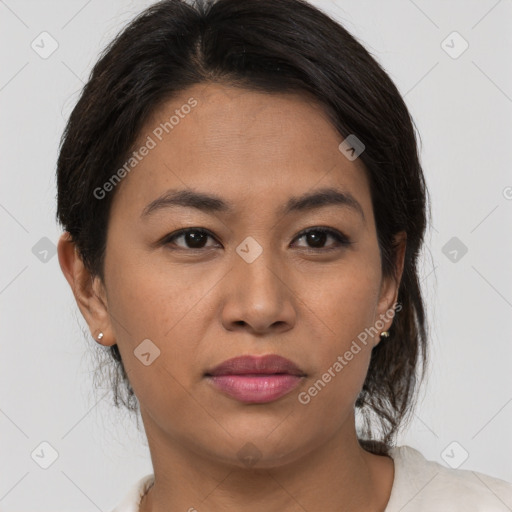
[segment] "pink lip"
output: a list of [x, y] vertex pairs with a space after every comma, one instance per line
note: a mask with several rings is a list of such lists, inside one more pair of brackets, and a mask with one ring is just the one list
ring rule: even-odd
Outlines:
[[227, 360], [205, 374], [209, 381], [220, 391], [244, 403], [264, 403], [276, 400], [285, 395], [298, 386], [305, 374], [292, 361], [277, 355], [272, 354], [264, 356], [242, 356]]

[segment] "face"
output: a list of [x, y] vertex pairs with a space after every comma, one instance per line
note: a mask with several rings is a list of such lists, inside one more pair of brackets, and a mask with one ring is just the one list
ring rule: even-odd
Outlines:
[[[262, 465], [271, 466], [291, 461], [340, 432], [353, 431], [353, 407], [367, 373], [371, 351], [380, 338], [361, 334], [376, 324], [378, 334], [391, 326], [392, 317], [387, 315], [397, 298], [396, 282], [383, 277], [368, 181], [361, 160], [348, 160], [338, 148], [343, 139], [332, 126], [321, 108], [305, 96], [262, 94], [223, 85], [194, 86], [160, 107], [142, 129], [136, 146], [141, 157], [111, 193], [115, 193], [109, 221], [103, 283], [94, 280], [106, 311], [88, 319], [92, 332], [104, 331], [103, 344], [117, 343], [140, 405], [148, 437], [215, 459], [241, 464], [241, 450], [255, 450]], [[245, 377], [209, 377], [218, 364], [238, 356], [261, 356], [271, 354], [282, 356], [297, 365], [299, 376], [246, 372]], [[202, 201], [192, 193], [215, 197]]]

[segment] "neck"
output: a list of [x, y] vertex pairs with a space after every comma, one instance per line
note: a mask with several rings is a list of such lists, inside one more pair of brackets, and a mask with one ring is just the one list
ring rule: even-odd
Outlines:
[[357, 440], [355, 431], [350, 422], [333, 436], [302, 455], [298, 454], [285, 464], [268, 463], [263, 465], [261, 459], [255, 467], [240, 467], [240, 461], [220, 461], [167, 438], [145, 419], [145, 423], [155, 476], [155, 483], [141, 500], [140, 512], [187, 511], [191, 512], [237, 510], [248, 512], [259, 512], [263, 510], [287, 512], [303, 512], [307, 510], [323, 510], [359, 512], [366, 511], [383, 512], [388, 502], [394, 477], [394, 466], [391, 458], [371, 454], [362, 449]]

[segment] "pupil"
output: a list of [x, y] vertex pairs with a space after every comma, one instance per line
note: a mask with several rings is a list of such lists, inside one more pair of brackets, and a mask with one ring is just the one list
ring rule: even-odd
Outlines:
[[311, 232], [307, 234], [308, 239], [308, 243], [309, 243], [314, 247], [319, 247], [323, 246], [323, 243], [325, 243], [325, 239], [327, 235], [326, 233], [318, 232]]
[[184, 236], [186, 236], [187, 244], [193, 248], [201, 248], [202, 246], [201, 242], [204, 242], [204, 237], [206, 236], [202, 233], [196, 232], [190, 232], [192, 233], [188, 233]]

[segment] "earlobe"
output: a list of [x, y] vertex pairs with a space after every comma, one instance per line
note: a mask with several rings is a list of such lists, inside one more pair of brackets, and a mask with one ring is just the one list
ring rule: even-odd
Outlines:
[[[108, 311], [103, 284], [98, 276], [92, 276], [85, 266], [75, 245], [69, 233], [65, 231], [60, 237], [57, 248], [59, 263], [62, 271], [72, 290], [74, 296], [82, 315], [86, 321], [95, 340], [102, 345], [109, 346], [115, 344], [115, 340], [113, 336]], [[100, 332], [104, 334], [99, 338]]]

